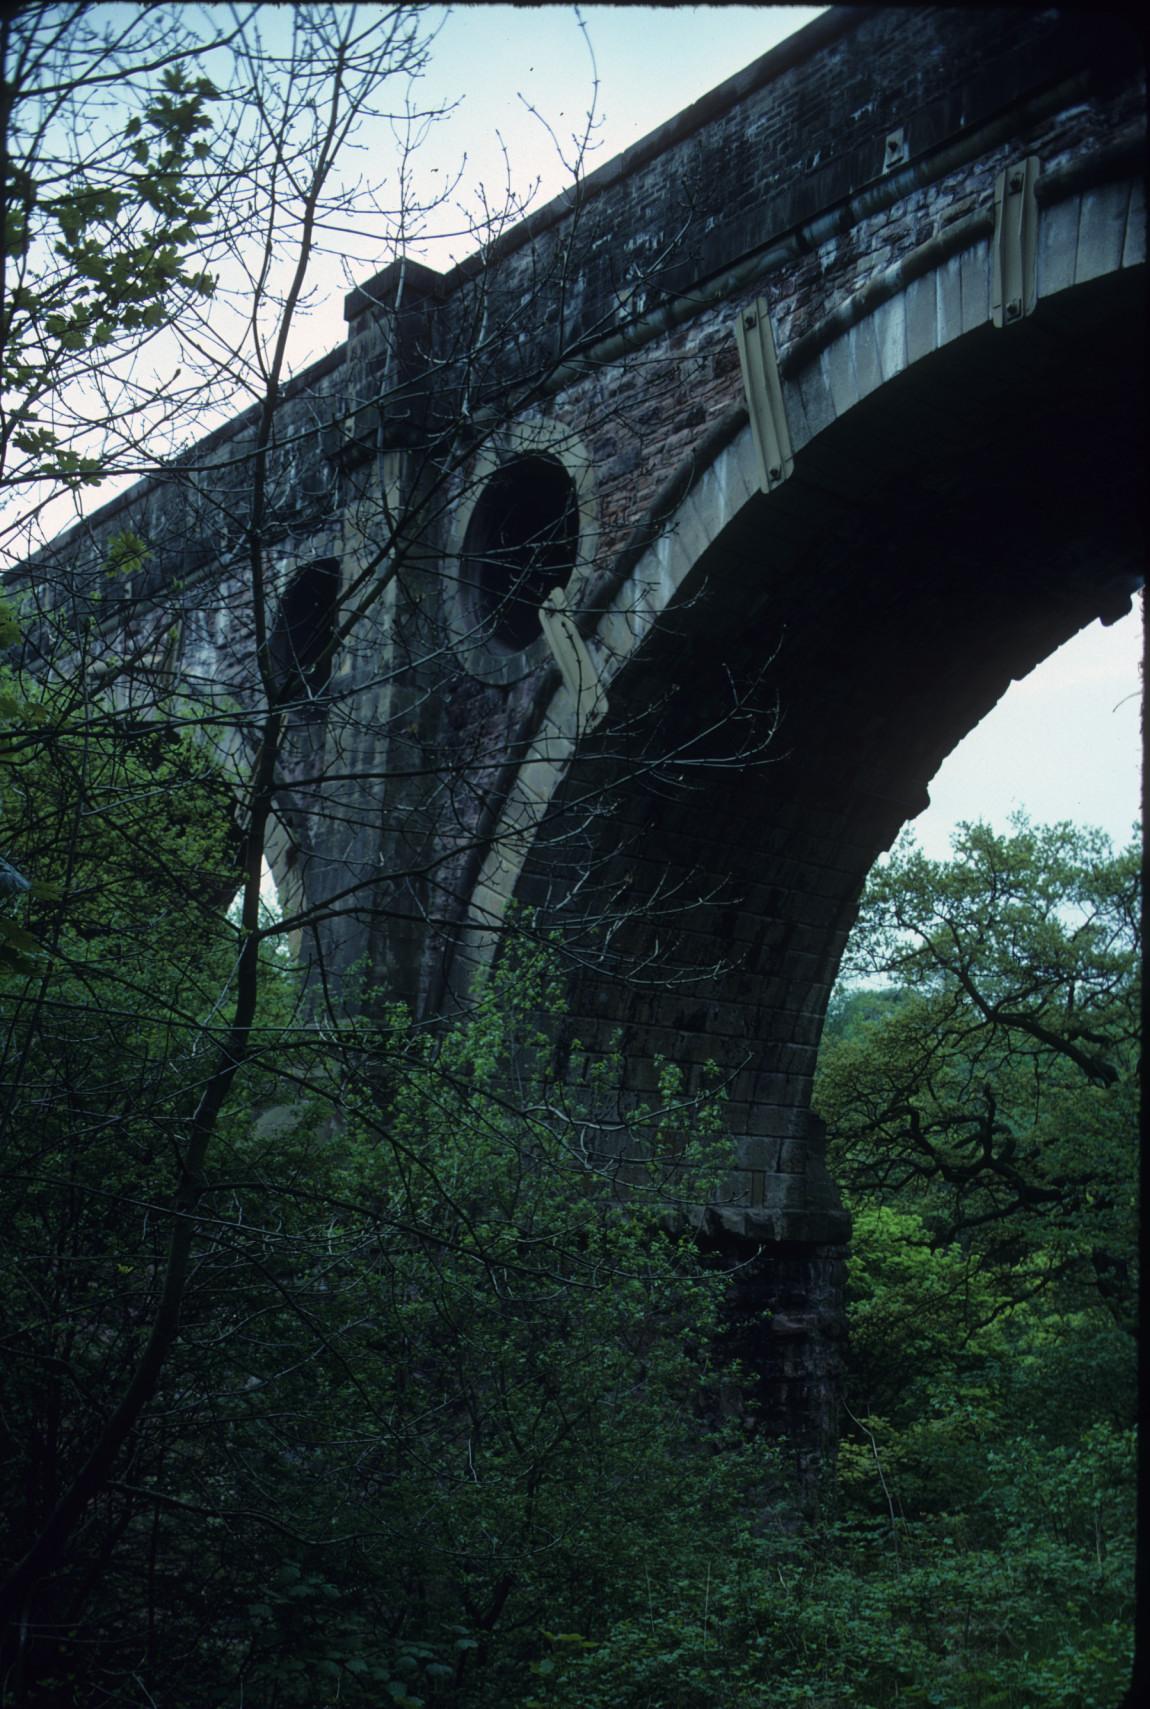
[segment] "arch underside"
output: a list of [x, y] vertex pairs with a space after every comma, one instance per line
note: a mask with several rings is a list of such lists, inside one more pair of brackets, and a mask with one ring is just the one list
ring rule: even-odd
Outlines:
[[[771, 494], [749, 496], [696, 557], [646, 639], [612, 680], [607, 721], [582, 742], [535, 830], [515, 893], [563, 931], [575, 957], [569, 1029], [595, 1048], [620, 1040], [628, 1089], [653, 1091], [660, 1057], [679, 1063], [696, 1089], [710, 1060], [724, 1072], [734, 1168], [708, 1219], [715, 1230], [741, 1239], [828, 1244], [843, 1239], [847, 1224], [824, 1167], [809, 1098], [824, 1010], [869, 866], [928, 800], [927, 785], [945, 757], [1017, 679], [1093, 619], [1121, 616], [1143, 568], [1144, 536], [1138, 499], [1145, 449], [1140, 407], [1143, 268], [1135, 267], [1054, 296], [1008, 332], [984, 325], [911, 366], [838, 417], [799, 451], [793, 476]], [[727, 456], [747, 461], [746, 434]]]

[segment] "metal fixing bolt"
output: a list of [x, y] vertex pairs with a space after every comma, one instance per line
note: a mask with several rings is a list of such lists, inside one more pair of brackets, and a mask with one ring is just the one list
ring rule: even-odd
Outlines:
[[755, 452], [760, 490], [769, 491], [793, 471], [793, 457], [768, 303], [761, 296], [756, 303], [741, 310], [733, 326], [738, 346], [744, 393]]
[[1029, 157], [1008, 164], [996, 175], [994, 227], [991, 250], [991, 318], [995, 326], [1017, 325], [1034, 310], [1037, 300], [1037, 254], [1038, 214], [1035, 188], [1039, 170], [1037, 157]]

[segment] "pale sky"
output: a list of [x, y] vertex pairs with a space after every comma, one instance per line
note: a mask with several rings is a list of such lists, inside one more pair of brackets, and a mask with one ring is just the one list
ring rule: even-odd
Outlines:
[[[430, 74], [421, 87], [421, 96], [461, 104], [423, 145], [422, 158], [442, 171], [454, 170], [464, 153], [468, 158], [467, 180], [499, 185], [503, 160], [494, 133], [502, 136], [519, 185], [541, 178], [540, 199], [545, 201], [565, 188], [570, 179], [554, 145], [571, 161], [593, 102], [598, 126], [584, 164], [588, 171], [606, 162], [819, 15], [824, 8], [781, 6], [527, 6], [465, 5], [431, 12], [433, 19], [442, 19]], [[533, 106], [548, 124], [556, 142], [530, 110]]]
[[985, 818], [1003, 832], [1012, 812], [1023, 809], [1035, 823], [1066, 819], [1102, 828], [1118, 848], [1125, 847], [1139, 818], [1141, 595], [1130, 615], [1108, 628], [1095, 621], [1023, 680], [1012, 685], [998, 705], [950, 755], [930, 785], [931, 806], [913, 823], [919, 845], [934, 860], [947, 857], [951, 830], [960, 820]]

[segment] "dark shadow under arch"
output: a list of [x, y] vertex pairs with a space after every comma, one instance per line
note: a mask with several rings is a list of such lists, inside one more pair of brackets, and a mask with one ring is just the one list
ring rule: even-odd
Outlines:
[[322, 715], [322, 696], [331, 679], [333, 659], [330, 643], [334, 634], [339, 592], [340, 568], [338, 558], [317, 558], [297, 572], [284, 593], [269, 641], [271, 671], [278, 682], [292, 687], [301, 703], [300, 715], [311, 718]]
[[1121, 615], [1143, 568], [1141, 352], [1143, 268], [1059, 294], [1017, 328], [982, 328], [917, 364], [850, 411], [799, 452], [793, 477], [769, 497], [752, 498], [699, 560], [650, 641], [611, 687], [611, 715], [557, 795], [518, 888], [571, 942], [580, 966], [572, 981], [572, 1028], [583, 1041], [621, 1031], [631, 1084], [650, 1090], [658, 1055], [679, 1059], [691, 1078], [713, 1057], [731, 1073], [730, 1121], [744, 1194], [756, 1227], [774, 1206], [776, 1230], [817, 1239], [834, 1227], [832, 1198], [800, 1187], [810, 1088], [824, 1008], [867, 871], [905, 822], [926, 805], [929, 781], [945, 757], [1019, 677], [1093, 619]]
[[506, 651], [520, 651], [539, 637], [539, 609], [551, 588], [566, 586], [576, 565], [579, 540], [579, 508], [575, 482], [557, 456], [530, 453], [506, 461], [490, 478], [478, 500], [468, 528], [462, 555], [462, 575], [475, 621], [488, 639]]
[[710, 1060], [727, 1079], [726, 1123], [734, 1165], [719, 1201], [705, 1211], [699, 1237], [721, 1262], [735, 1266], [731, 1333], [767, 1425], [815, 1456], [833, 1439], [847, 1220], [826, 1168], [811, 1092], [826, 1005], [870, 866], [928, 801], [928, 783], [946, 756], [1018, 678], [1093, 620], [1123, 615], [1145, 567], [1142, 267], [1060, 294], [1008, 332], [984, 327], [918, 363], [844, 415], [798, 452], [794, 475], [771, 495], [751, 498], [703, 552], [646, 644], [611, 684], [609, 713], [554, 796], [516, 890], [570, 951], [569, 1011], [556, 1030], [593, 1051], [622, 1046], [625, 1094], [657, 1095], [661, 1057], [682, 1067], [687, 1091], [702, 1089]]

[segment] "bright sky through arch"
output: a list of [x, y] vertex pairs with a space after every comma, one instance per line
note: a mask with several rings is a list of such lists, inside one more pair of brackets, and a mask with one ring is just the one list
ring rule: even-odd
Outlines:
[[1008, 689], [1003, 699], [946, 760], [930, 786], [931, 806], [912, 823], [918, 844], [931, 859], [948, 858], [951, 832], [958, 820], [985, 818], [999, 831], [1007, 831], [1010, 814], [1021, 809], [1036, 823], [1066, 820], [1103, 829], [1118, 849], [1127, 846], [1139, 814], [1141, 681], [1141, 595], [1130, 614], [1107, 629], [1096, 621], [1071, 639], [1055, 655]]

